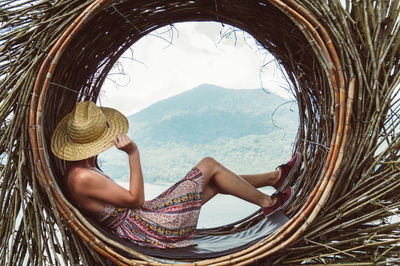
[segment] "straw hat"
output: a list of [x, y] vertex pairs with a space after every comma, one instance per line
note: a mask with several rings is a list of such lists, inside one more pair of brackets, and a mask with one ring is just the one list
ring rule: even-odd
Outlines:
[[84, 101], [77, 104], [72, 112], [66, 115], [58, 124], [53, 134], [51, 141], [51, 149], [55, 156], [63, 160], [74, 161], [86, 159], [96, 155], [108, 149], [113, 145], [112, 141], [118, 133], [126, 134], [129, 126], [127, 118], [121, 113], [115, 109], [103, 107], [98, 107], [93, 101]]

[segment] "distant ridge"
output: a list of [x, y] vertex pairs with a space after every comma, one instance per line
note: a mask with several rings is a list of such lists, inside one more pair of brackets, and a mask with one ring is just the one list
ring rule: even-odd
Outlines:
[[[142, 110], [130, 116], [140, 119], [144, 116], [147, 118], [154, 118], [149, 116], [149, 112], [155, 112], [159, 111], [163, 112], [167, 110], [170, 111], [177, 108], [179, 109], [202, 108], [206, 104], [214, 107], [218, 105], [218, 109], [226, 109], [231, 110], [232, 106], [226, 103], [227, 98], [239, 104], [238, 108], [243, 110], [247, 109], [249, 104], [256, 103], [257, 105], [250, 108], [249, 110], [255, 111], [259, 113], [263, 110], [265, 110], [264, 101], [274, 102], [276, 101], [280, 103], [286, 102], [288, 100], [272, 93], [267, 93], [261, 89], [229, 89], [209, 84], [203, 84], [190, 90], [188, 90], [182, 93], [157, 102]], [[255, 107], [261, 107], [258, 112]], [[246, 102], [245, 100], [250, 100], [250, 102]], [[255, 99], [252, 97], [260, 97]]]
[[[227, 89], [213, 85], [204, 84], [180, 94], [158, 102], [141, 111], [129, 117], [129, 121], [133, 126], [133, 132], [132, 137], [154, 142], [161, 142], [176, 141], [188, 143], [206, 143], [214, 140], [220, 137], [225, 137], [238, 138], [252, 134], [255, 135], [267, 134], [276, 129], [272, 123], [272, 119], [271, 115], [278, 106], [288, 101], [272, 93], [268, 94], [261, 89], [247, 90], [239, 90]], [[282, 127], [287, 127], [291, 125], [286, 122], [288, 121], [292, 122], [293, 117], [282, 112], [280, 115]]]

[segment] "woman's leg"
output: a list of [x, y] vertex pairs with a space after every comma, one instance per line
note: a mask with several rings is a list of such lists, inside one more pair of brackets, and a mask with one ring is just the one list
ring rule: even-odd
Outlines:
[[257, 188], [268, 186], [273, 186], [279, 179], [281, 175], [281, 170], [278, 168], [277, 170], [260, 174], [243, 175], [239, 175], [252, 185]]
[[291, 178], [295, 176], [301, 165], [302, 157], [301, 152], [296, 152], [290, 160], [290, 161], [285, 164], [281, 165], [274, 171], [268, 172], [261, 174], [242, 175], [240, 176], [252, 185], [257, 188], [267, 186], [273, 186], [277, 190], [283, 192], [288, 185]]
[[[229, 194], [238, 197], [255, 204], [263, 208], [271, 206], [275, 203], [276, 200], [256, 189], [255, 185], [271, 184], [275, 178], [275, 174], [265, 173], [267, 174], [253, 175], [247, 175], [243, 178], [237, 175], [210, 157], [207, 157], [203, 159], [196, 165], [203, 174], [205, 183], [203, 191], [203, 204], [204, 204], [218, 193]], [[267, 178], [268, 181], [261, 181], [262, 177]]]

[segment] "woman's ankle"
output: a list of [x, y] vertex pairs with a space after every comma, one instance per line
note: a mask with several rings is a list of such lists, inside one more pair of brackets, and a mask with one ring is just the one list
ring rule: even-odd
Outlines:
[[262, 204], [261, 203], [260, 207], [264, 208], [273, 206], [276, 202], [277, 201], [276, 197], [273, 197], [267, 196], [264, 200]]
[[282, 172], [280, 168], [276, 168], [278, 169], [274, 171], [274, 178], [273, 178], [271, 186], [275, 185], [279, 180], [281, 176]]

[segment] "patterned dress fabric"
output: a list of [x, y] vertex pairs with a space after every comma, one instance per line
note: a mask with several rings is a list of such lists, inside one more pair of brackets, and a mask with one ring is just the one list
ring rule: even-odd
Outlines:
[[133, 241], [140, 245], [161, 248], [174, 248], [191, 246], [195, 245], [193, 238], [197, 224], [202, 201], [203, 181], [203, 176], [201, 172], [198, 168], [193, 168], [185, 177], [157, 197], [152, 200], [146, 201], [142, 207], [130, 209], [126, 208], [116, 208], [112, 206], [106, 206], [102, 212], [98, 214], [95, 218], [111, 230], [114, 235]]

